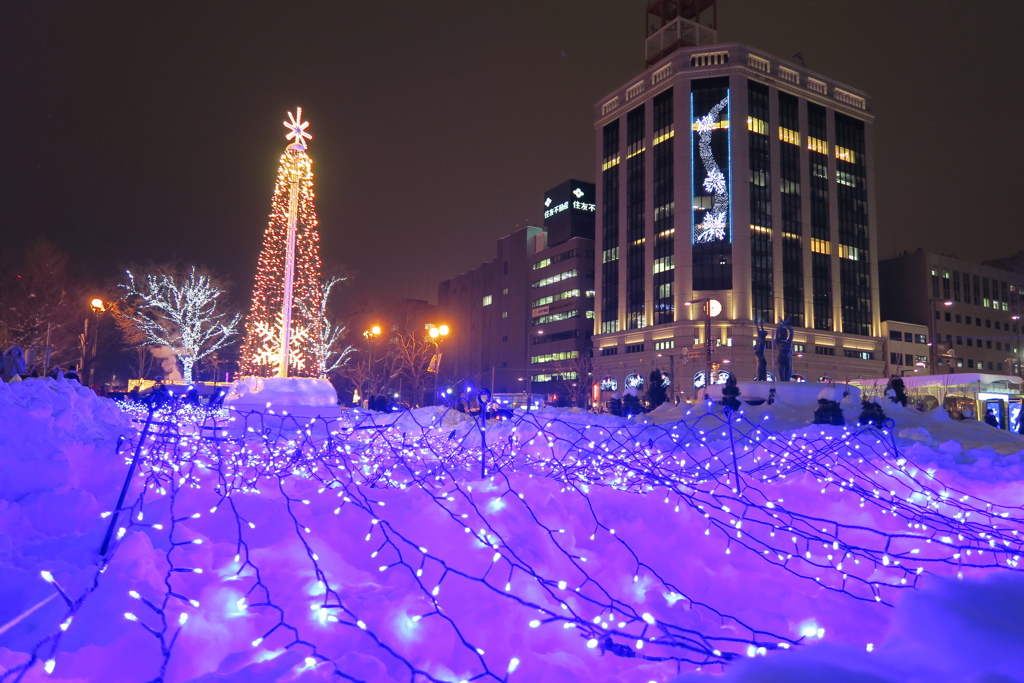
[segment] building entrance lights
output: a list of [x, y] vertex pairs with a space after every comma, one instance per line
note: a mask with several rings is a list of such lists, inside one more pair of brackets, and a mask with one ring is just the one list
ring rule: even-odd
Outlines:
[[703, 310], [704, 320], [704, 336], [705, 354], [706, 358], [705, 366], [704, 399], [709, 400], [708, 386], [711, 382], [711, 360], [712, 356], [711, 325], [712, 319], [720, 315], [722, 311], [722, 306], [721, 302], [713, 298], [703, 298], [690, 301], [684, 303], [684, 306], [691, 306], [701, 305]]

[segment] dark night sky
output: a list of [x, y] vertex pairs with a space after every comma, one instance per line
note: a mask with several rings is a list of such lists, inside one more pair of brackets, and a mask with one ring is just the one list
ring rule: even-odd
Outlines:
[[[593, 180], [593, 103], [642, 70], [643, 0], [443, 0], [436, 2], [91, 2], [5, 2], [0, 13], [0, 188], [0, 230], [7, 245], [35, 235], [50, 236], [73, 250], [84, 274], [112, 278], [125, 263], [179, 259], [205, 263], [232, 277], [244, 298], [251, 286], [284, 134], [285, 112], [301, 104], [310, 120], [325, 263], [343, 264], [356, 273], [355, 293], [372, 288], [403, 297], [435, 299], [437, 283], [493, 257], [495, 240], [526, 222], [539, 225], [544, 190], [570, 177]], [[841, 3], [816, 0], [719, 0], [719, 39], [744, 42], [784, 58], [801, 51], [809, 68], [868, 92], [874, 97], [879, 255], [922, 246], [976, 261], [1024, 249], [1019, 208], [1024, 154], [1024, 39], [1024, 1], [1003, 0], [966, 4], [960, 0], [867, 0]]]

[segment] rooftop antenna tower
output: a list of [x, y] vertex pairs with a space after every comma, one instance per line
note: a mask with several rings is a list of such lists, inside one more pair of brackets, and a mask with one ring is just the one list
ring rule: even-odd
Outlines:
[[646, 8], [645, 45], [645, 65], [650, 67], [678, 48], [710, 45], [717, 42], [717, 9], [716, 0], [651, 0]]

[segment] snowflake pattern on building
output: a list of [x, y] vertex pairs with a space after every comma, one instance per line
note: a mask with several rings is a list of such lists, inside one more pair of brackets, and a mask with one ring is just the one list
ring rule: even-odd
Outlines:
[[718, 103], [704, 116], [697, 119], [695, 123], [695, 129], [699, 137], [699, 154], [707, 175], [703, 183], [704, 190], [714, 195], [713, 207], [694, 228], [694, 243], [705, 243], [723, 240], [727, 238], [729, 203], [728, 185], [725, 176], [714, 157], [711, 147], [711, 138], [720, 114], [728, 105], [728, 95]]

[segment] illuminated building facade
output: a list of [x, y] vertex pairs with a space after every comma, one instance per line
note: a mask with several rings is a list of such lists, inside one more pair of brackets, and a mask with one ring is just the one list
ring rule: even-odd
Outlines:
[[[871, 102], [866, 93], [740, 44], [716, 44], [713, 29], [701, 26], [698, 45], [665, 39], [660, 33], [685, 34], [678, 26], [692, 24], [683, 16], [652, 22], [648, 39], [649, 69], [596, 103], [597, 237], [594, 375], [606, 391], [622, 389], [629, 374], [647, 378], [654, 367], [674, 375], [674, 397], [691, 398], [704, 381], [706, 342], [713, 348], [712, 380], [723, 382], [728, 371], [741, 380], [755, 379], [756, 363], [752, 349], [759, 322], [773, 334], [778, 323], [787, 318], [794, 329], [794, 372], [810, 381], [879, 376], [883, 369], [877, 282]], [[653, 13], [678, 3], [651, 3]], [[720, 311], [707, 323], [708, 308]]]

